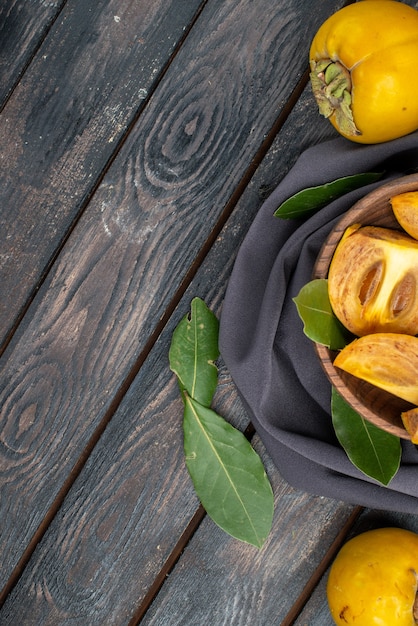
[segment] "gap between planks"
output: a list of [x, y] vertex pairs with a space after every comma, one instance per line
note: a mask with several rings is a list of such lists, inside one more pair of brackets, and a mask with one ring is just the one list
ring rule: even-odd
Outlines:
[[[281, 624], [281, 626], [293, 626], [296, 620], [342, 546], [351, 530], [363, 511], [364, 507], [356, 506], [330, 545], [327, 551]], [[200, 505], [168, 558], [127, 626], [138, 626], [144, 617], [163, 586], [166, 579], [176, 566], [187, 546], [199, 528], [206, 515], [204, 508]], [[251, 422], [244, 433], [250, 441], [254, 435], [255, 430]]]
[[281, 626], [292, 626], [302, 611], [302, 610], [338, 552], [346, 540], [347, 536], [353, 527], [355, 523], [364, 509], [360, 506], [356, 506], [335, 538], [313, 574], [308, 581], [297, 599], [281, 624]]
[[[232, 213], [239, 200], [290, 114], [308, 83], [310, 70], [308, 67], [303, 74], [275, 122], [237, 186], [215, 226], [188, 271], [166, 311], [166, 315], [161, 321], [160, 330], [155, 340], [163, 329], [181, 300], [203, 262]], [[199, 527], [206, 515], [204, 508], [200, 505], [169, 557], [160, 571], [128, 625], [129, 626], [138, 626], [162, 587], [166, 578], [174, 568], [188, 544]], [[313, 575], [308, 582], [281, 626], [291, 626], [297, 617], [348, 534], [363, 509], [358, 506], [350, 516], [332, 544]], [[254, 435], [255, 430], [251, 422], [244, 433], [250, 441]], [[347, 0], [346, 4], [350, 4], [355, 0]]]
[[[51, 506], [16, 565], [4, 587], [0, 591], [0, 609], [2, 608], [7, 597], [16, 585], [36, 547], [43, 537], [74, 482], [82, 470], [91, 453], [119, 405], [168, 320], [168, 316], [162, 320], [149, 338], [142, 352], [138, 357], [130, 373], [117, 391], [113, 400], [99, 427], [95, 431], [87, 444]], [[112, 155], [93, 184], [81, 206], [79, 211], [59, 245], [56, 249], [38, 282], [29, 296], [9, 334], [0, 347], [0, 359], [28, 310], [36, 294], [41, 287], [54, 264], [112, 164], [121, 150], [146, 105], [158, 88], [167, 71], [202, 12], [208, 0], [202, 0], [199, 7], [172, 53], [163, 67], [157, 80], [127, 126]], [[66, 3], [64, 3], [35, 50], [32, 60]], [[19, 80], [24, 75], [22, 71]], [[11, 93], [16, 89], [16, 83]], [[29, 62], [24, 70], [30, 66]]]
[[[309, 70], [306, 69], [270, 130], [235, 189], [210, 234], [186, 274], [160, 320], [155, 327], [127, 376], [116, 393], [100, 424], [88, 442], [47, 513], [26, 548], [0, 593], [0, 610], [7, 597], [16, 585], [36, 547], [43, 537], [76, 479], [80, 474], [86, 462], [133, 382], [142, 366], [181, 300], [237, 203], [291, 112], [306, 86], [309, 78]], [[76, 225], [99, 185], [139, 117], [144, 106], [141, 106], [129, 125], [115, 152], [98, 178], [71, 227], [52, 258], [44, 275], [34, 291], [38, 290]], [[168, 68], [207, 2], [204, 0], [176, 49], [171, 56], [161, 74], [153, 93], [162, 79]], [[12, 332], [14, 332], [24, 316], [32, 301], [35, 294], [33, 293], [29, 298]], [[0, 357], [11, 338], [9, 337], [0, 351]], [[149, 94], [147, 101], [153, 95]]]
[[[145, 615], [161, 589], [167, 577], [173, 570], [187, 546], [200, 526], [207, 513], [201, 504], [197, 509], [173, 550], [158, 574], [155, 578], [153, 583], [133, 616], [127, 626], [138, 626]], [[245, 437], [250, 441], [256, 433], [254, 427], [250, 421], [244, 432]]]
[[[18, 582], [37, 545], [42, 539], [77, 477], [81, 472], [91, 453], [113, 416], [166, 325], [233, 211], [240, 198], [291, 112], [309, 81], [309, 68], [307, 68], [298, 82], [278, 117], [251, 162], [223, 210], [218, 220], [175, 293], [164, 314], [153, 331], [126, 378], [118, 390], [101, 423], [90, 439], [57, 496], [0, 593], [0, 610], [8, 596]], [[106, 174], [117, 156], [150, 99], [158, 88], [171, 63], [176, 56], [209, 0], [202, 0], [201, 4], [160, 74], [158, 80], [129, 123], [114, 152], [93, 184], [77, 215], [55, 251], [38, 283], [28, 298], [8, 337], [0, 347], [1, 357], [39, 290]], [[200, 525], [206, 514], [203, 507], [199, 506], [179, 540], [128, 626], [134, 626], [139, 623], [163, 584], [166, 577], [173, 568], [190, 540]], [[354, 520], [348, 529], [345, 525], [317, 570], [306, 586], [295, 605], [295, 612], [291, 611], [282, 626], [291, 626], [320, 578], [318, 573], [330, 560], [337, 549], [334, 545], [339, 537], [341, 545]], [[34, 52], [36, 53], [65, 5], [63, 4]], [[30, 61], [21, 73], [19, 80], [30, 65]], [[349, 0], [344, 4], [351, 4], [355, 0]]]
[[[92, 184], [74, 219], [50, 259], [38, 281], [29, 295], [10, 331], [0, 346], [0, 359], [9, 344], [32, 303], [37, 293], [45, 281], [48, 275], [67, 242], [104, 178], [126, 142], [133, 128], [137, 123], [143, 111], [146, 107], [154, 94], [158, 89], [171, 64], [178, 53], [209, 0], [202, 0], [200, 5], [193, 18], [184, 32], [166, 63], [162, 68], [159, 76], [145, 98], [141, 102], [141, 104], [127, 125], [125, 130], [116, 146], [114, 151], [96, 179]], [[34, 54], [25, 67], [26, 71], [48, 34], [51, 28], [61, 13], [66, 3], [66, 1], [57, 15], [52, 22], [47, 31], [36, 48]], [[9, 100], [19, 81], [17, 81], [6, 100]], [[0, 593], [0, 608], [2, 605], [2, 596]], [[25, 72], [22, 72], [18, 79], [20, 80]], [[1, 113], [4, 107], [0, 111], [0, 115]]]
[[[203, 262], [232, 213], [239, 200], [290, 114], [308, 83], [310, 70], [307, 68], [300, 79], [264, 141], [243, 176], [221, 214], [219, 219], [195, 259], [166, 310], [166, 314], [159, 325], [160, 330], [155, 338], [155, 342], [181, 300]], [[174, 568], [192, 538], [197, 531], [206, 515], [204, 508], [200, 505], [164, 565], [161, 569], [130, 622], [127, 626], [138, 626], [160, 591], [167, 577]], [[356, 507], [332, 543], [326, 554], [300, 594], [281, 626], [292, 626], [346, 538], [362, 511], [363, 507]], [[255, 433], [254, 427], [250, 422], [244, 433], [250, 441]], [[345, 5], [351, 4], [356, 0], [348, 0]]]
[[68, 0], [64, 0], [62, 4], [54, 16], [50, 21], [48, 25], [43, 34], [39, 39], [36, 45], [33, 50], [32, 54], [18, 74], [16, 79], [3, 103], [0, 108], [0, 116], [3, 111], [20, 81], [44, 42], [54, 24], [57, 20], [62, 12]]

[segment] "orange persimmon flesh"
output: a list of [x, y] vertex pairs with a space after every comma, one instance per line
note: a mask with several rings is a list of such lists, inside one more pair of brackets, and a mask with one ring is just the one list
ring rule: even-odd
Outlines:
[[346, 230], [334, 253], [328, 273], [328, 289], [331, 306], [336, 316], [354, 335], [361, 336], [377, 332], [407, 333], [413, 335], [418, 334], [418, 241], [406, 234], [396, 230], [381, 227], [353, 225]]
[[401, 413], [402, 422], [406, 430], [409, 434], [411, 438], [412, 443], [418, 444], [418, 407], [409, 410]]
[[390, 199], [391, 204], [395, 217], [404, 230], [415, 239], [418, 239], [418, 191], [412, 191], [399, 194]]
[[376, 333], [361, 337], [353, 341], [340, 351], [334, 361], [334, 366], [347, 372], [415, 405], [418, 405], [418, 337], [403, 334], [391, 333]]

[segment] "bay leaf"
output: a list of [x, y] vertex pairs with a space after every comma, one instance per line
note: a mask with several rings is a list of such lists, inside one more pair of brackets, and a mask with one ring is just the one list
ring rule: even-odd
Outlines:
[[215, 362], [219, 355], [218, 339], [219, 329], [219, 321], [214, 314], [200, 298], [194, 298], [191, 303], [191, 312], [190, 317], [186, 315], [177, 326], [173, 334], [169, 352], [170, 369], [176, 374], [181, 388], [190, 396], [205, 406], [210, 406], [217, 385], [218, 375], [218, 370]]
[[329, 300], [327, 279], [314, 279], [302, 287], [298, 294], [293, 300], [296, 305], [298, 313], [304, 325], [303, 330], [306, 335], [313, 341], [326, 346], [333, 350], [340, 349], [344, 347], [350, 339], [349, 333], [334, 314]]
[[383, 175], [383, 173], [361, 173], [340, 178], [322, 185], [310, 187], [302, 190], [293, 195], [282, 203], [274, 213], [275, 216], [284, 219], [292, 219], [306, 217], [310, 216], [334, 200], [349, 192], [366, 185], [378, 181]]
[[364, 474], [385, 486], [388, 485], [399, 469], [401, 457], [401, 447], [399, 438], [379, 428], [359, 415], [333, 387], [331, 400], [332, 420], [336, 436], [351, 462]]
[[192, 398], [186, 395], [183, 426], [184, 432], [184, 448], [186, 464], [197, 494], [204, 508], [213, 521], [226, 532], [235, 538], [260, 548], [264, 543], [271, 529], [274, 505], [272, 489], [261, 460], [244, 435], [212, 410], [200, 404]]

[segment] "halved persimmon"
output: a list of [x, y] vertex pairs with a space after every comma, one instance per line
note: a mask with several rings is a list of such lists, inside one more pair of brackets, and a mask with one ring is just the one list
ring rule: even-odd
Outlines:
[[389, 333], [375, 333], [356, 339], [341, 350], [337, 355], [334, 361], [334, 366], [347, 372], [413, 404], [418, 406], [418, 337], [403, 334]]
[[404, 230], [415, 239], [418, 239], [418, 191], [412, 191], [396, 195], [390, 201], [395, 217]]
[[418, 241], [406, 234], [396, 230], [381, 227], [353, 225], [347, 229], [336, 249], [330, 265], [328, 277], [328, 289], [331, 306], [336, 316], [354, 335], [361, 336], [378, 332], [406, 333], [413, 335], [418, 334]]

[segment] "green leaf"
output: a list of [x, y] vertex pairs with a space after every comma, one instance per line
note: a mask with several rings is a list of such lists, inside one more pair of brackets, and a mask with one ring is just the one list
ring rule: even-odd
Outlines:
[[219, 324], [217, 319], [201, 299], [195, 298], [191, 305], [191, 316], [183, 318], [173, 333], [169, 356], [170, 367], [177, 376], [185, 405], [183, 424], [186, 463], [198, 496], [209, 516], [223, 529], [234, 537], [258, 547], [262, 546], [271, 528], [273, 513], [273, 494], [261, 460], [243, 434], [209, 408], [217, 383], [217, 369], [213, 361], [219, 356], [218, 344]]
[[332, 397], [331, 404], [333, 425], [337, 437], [350, 460], [360, 471], [384, 485], [388, 485], [399, 469], [401, 457], [401, 447], [399, 438], [377, 427], [360, 416], [356, 411], [351, 408], [336, 390], [332, 387]]
[[368, 184], [378, 181], [383, 175], [383, 173], [362, 173], [341, 178], [325, 184], [304, 189], [295, 194], [282, 203], [274, 214], [277, 217], [284, 219], [307, 217], [318, 211], [332, 201], [349, 192]]
[[245, 436], [213, 411], [201, 405], [186, 395], [184, 418], [184, 448], [187, 466], [197, 494], [204, 508], [213, 521], [231, 536], [260, 548], [266, 540], [271, 528], [274, 507], [272, 490], [261, 460]]
[[177, 375], [181, 389], [204, 406], [210, 406], [217, 385], [218, 371], [214, 362], [219, 356], [218, 340], [219, 326], [218, 320], [201, 299], [195, 297], [191, 303], [191, 317], [186, 316], [180, 321], [173, 334], [169, 354], [170, 369]]
[[324, 345], [334, 350], [343, 348], [350, 341], [350, 336], [348, 332], [333, 313], [329, 299], [328, 290], [328, 281], [325, 279], [315, 279], [302, 287], [297, 297], [293, 299], [297, 307], [298, 313], [304, 324], [304, 333], [313, 341]]

